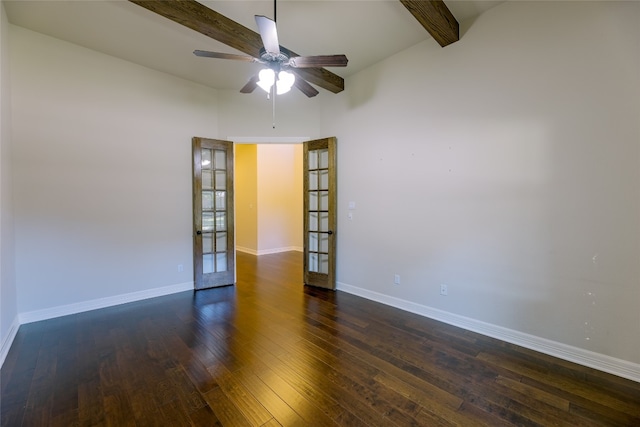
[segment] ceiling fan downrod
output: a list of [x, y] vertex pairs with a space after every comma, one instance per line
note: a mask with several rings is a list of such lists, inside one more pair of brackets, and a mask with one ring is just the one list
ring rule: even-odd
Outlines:
[[[276, 113], [276, 84], [274, 83], [271, 89], [271, 93], [269, 95], [271, 96], [272, 100], [272, 128], [275, 129], [276, 127], [275, 121]], [[273, 19], [274, 23], [277, 23], [277, 2], [278, 1], [274, 0], [274, 6]], [[278, 78], [278, 74], [275, 69], [274, 71], [276, 75], [276, 79]], [[278, 62], [278, 66], [280, 65]]]

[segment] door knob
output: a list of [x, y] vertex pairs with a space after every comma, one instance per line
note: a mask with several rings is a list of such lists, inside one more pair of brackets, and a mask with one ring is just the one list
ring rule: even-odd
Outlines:
[[202, 233], [202, 231], [201, 230], [197, 230], [196, 233], [197, 235], [201, 235]]
[[331, 231], [330, 229], [327, 233], [328, 235], [332, 235], [333, 233], [332, 229]]

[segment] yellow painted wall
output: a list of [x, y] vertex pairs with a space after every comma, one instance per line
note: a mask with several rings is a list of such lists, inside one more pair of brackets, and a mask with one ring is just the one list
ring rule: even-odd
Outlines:
[[239, 250], [252, 253], [258, 250], [257, 219], [258, 212], [257, 207], [257, 145], [251, 144], [235, 144], [235, 193], [236, 233], [236, 245]]

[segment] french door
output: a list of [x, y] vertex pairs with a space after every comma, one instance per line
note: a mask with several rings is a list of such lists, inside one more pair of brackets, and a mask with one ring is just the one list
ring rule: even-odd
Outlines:
[[233, 284], [235, 283], [234, 205], [233, 180], [233, 142], [194, 137], [192, 141], [193, 171], [194, 282], [195, 289], [202, 289]]
[[304, 284], [330, 289], [335, 289], [336, 242], [337, 220], [336, 142], [336, 137], [322, 139], [305, 142], [303, 147], [304, 203]]

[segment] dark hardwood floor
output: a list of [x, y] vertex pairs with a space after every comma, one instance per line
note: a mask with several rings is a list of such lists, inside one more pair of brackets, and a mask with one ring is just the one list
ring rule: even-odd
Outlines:
[[640, 384], [553, 358], [344, 293], [305, 288], [301, 284], [302, 254], [296, 252], [255, 257], [238, 252], [238, 286], [176, 294], [21, 326], [1, 372], [1, 426], [214, 426], [277, 426], [281, 425], [394, 426], [422, 425], [429, 426], [519, 425], [530, 426], [640, 426]]

